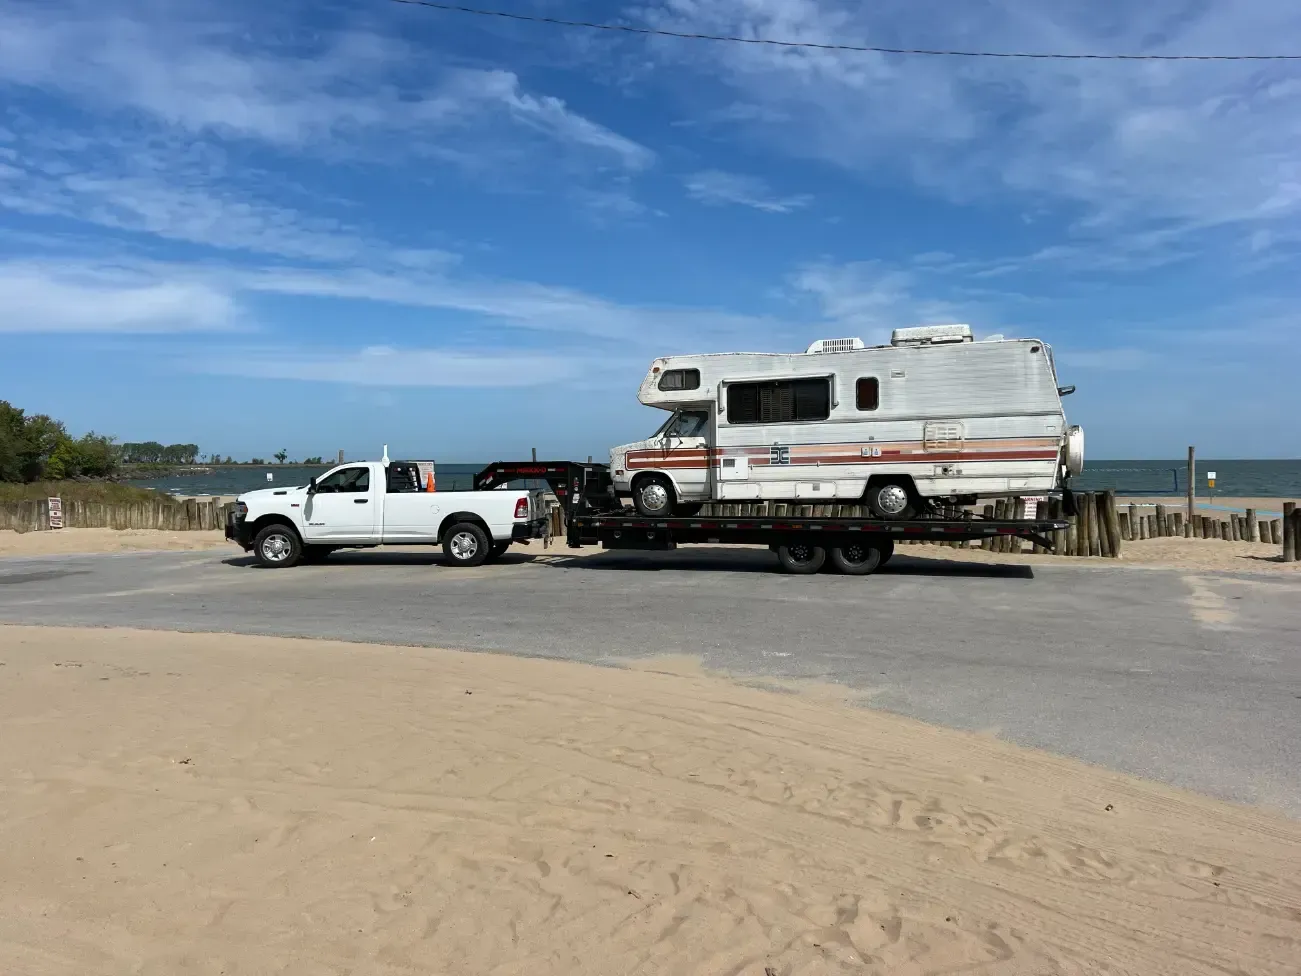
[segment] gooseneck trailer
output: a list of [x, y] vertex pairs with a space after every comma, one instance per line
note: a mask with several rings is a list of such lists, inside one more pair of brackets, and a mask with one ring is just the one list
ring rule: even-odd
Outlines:
[[[851, 575], [868, 575], [888, 562], [898, 541], [957, 541], [1009, 536], [1028, 540], [1052, 550], [1052, 533], [1067, 527], [1067, 522], [1053, 519], [993, 519], [954, 507], [932, 505], [917, 517], [905, 519], [792, 514], [698, 515], [687, 517], [650, 518], [625, 508], [617, 496], [608, 464], [563, 461], [494, 462], [475, 476], [475, 489], [490, 489], [523, 479], [545, 480], [565, 510], [567, 543], [571, 547], [598, 544], [607, 549], [670, 550], [689, 544], [736, 544], [769, 546], [783, 571], [796, 574], [813, 574], [826, 567]], [[1074, 507], [1070, 490], [1063, 490], [1064, 508], [1071, 515]], [[791, 505], [797, 511], [815, 511], [823, 506]]]

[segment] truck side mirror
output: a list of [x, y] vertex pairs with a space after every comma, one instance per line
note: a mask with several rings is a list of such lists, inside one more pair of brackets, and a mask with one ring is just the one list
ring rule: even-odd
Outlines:
[[309, 481], [307, 488], [308, 495], [312, 495], [316, 493], [317, 489], [317, 481], [316, 477], [312, 477]]
[[1060, 396], [1068, 396], [1076, 391], [1076, 385], [1068, 385], [1064, 386], [1058, 387], [1057, 391]]

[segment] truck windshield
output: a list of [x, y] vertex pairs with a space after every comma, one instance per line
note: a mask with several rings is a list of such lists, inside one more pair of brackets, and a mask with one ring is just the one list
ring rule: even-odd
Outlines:
[[704, 436], [708, 422], [708, 413], [704, 411], [676, 411], [653, 436], [658, 437], [677, 437], [682, 438]]

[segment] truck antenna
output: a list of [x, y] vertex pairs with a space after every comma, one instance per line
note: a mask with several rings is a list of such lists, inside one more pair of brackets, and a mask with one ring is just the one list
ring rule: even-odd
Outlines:
[[390, 460], [388, 454], [388, 446], [389, 445], [385, 444], [383, 450], [382, 464], [386, 466], [390, 465]]

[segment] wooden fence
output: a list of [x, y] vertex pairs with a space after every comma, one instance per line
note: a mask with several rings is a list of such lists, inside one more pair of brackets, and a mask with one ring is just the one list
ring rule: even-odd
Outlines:
[[[191, 530], [217, 530], [223, 528], [230, 503], [214, 500], [176, 500], [165, 495], [143, 501], [123, 503], [106, 503], [66, 500], [62, 504], [64, 526], [70, 528], [155, 529], [182, 531]], [[8, 529], [20, 532], [49, 530], [49, 506], [46, 500], [0, 503], [0, 530]]]

